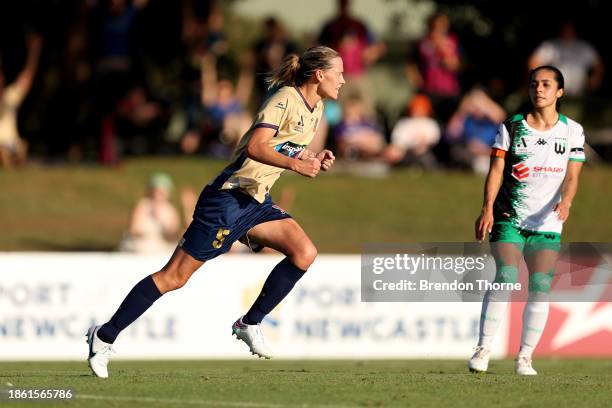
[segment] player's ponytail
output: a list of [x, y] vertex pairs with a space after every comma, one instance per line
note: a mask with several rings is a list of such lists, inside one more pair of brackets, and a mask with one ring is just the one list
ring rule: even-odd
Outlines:
[[269, 88], [275, 88], [283, 86], [299, 86], [306, 82], [314, 74], [316, 70], [325, 70], [331, 68], [333, 59], [340, 56], [336, 51], [328, 47], [321, 46], [317, 46], [308, 49], [300, 56], [293, 54], [286, 56], [281, 66], [278, 70], [272, 72], [265, 78]]
[[284, 59], [279, 69], [270, 73], [266, 78], [266, 82], [269, 88], [274, 88], [286, 85], [291, 86], [295, 85], [295, 79], [300, 66], [299, 56], [295, 54], [289, 54]]

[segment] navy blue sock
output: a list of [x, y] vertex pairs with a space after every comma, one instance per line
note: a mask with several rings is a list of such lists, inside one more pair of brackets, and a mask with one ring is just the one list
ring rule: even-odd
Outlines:
[[304, 275], [305, 271], [300, 269], [290, 262], [288, 258], [285, 258], [274, 268], [266, 280], [260, 294], [248, 312], [242, 319], [243, 323], [251, 325], [260, 323], [266, 315], [270, 313], [286, 296], [292, 289], [297, 281]]
[[109, 321], [100, 327], [97, 333], [98, 337], [103, 341], [107, 343], [113, 343], [121, 331], [127, 327], [146, 311], [154, 302], [162, 296], [154, 282], [151, 275], [149, 275], [135, 285], [123, 301], [118, 309]]

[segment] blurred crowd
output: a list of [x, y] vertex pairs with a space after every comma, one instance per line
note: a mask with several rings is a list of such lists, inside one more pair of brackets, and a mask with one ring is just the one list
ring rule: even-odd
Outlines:
[[[65, 2], [53, 29], [27, 27], [5, 28], [12, 33], [8, 42], [5, 33], [0, 56], [0, 167], [18, 167], [27, 161], [29, 149], [45, 162], [92, 162], [115, 166], [126, 156], [172, 154], [227, 157], [252, 122], [252, 114], [269, 94], [263, 74], [278, 67], [285, 56], [319, 43], [337, 49], [343, 58], [346, 82], [338, 101], [326, 101], [325, 119], [319, 128], [312, 149], [330, 147], [347, 163], [376, 163], [388, 166], [415, 166], [426, 170], [449, 167], [487, 172], [489, 151], [498, 127], [507, 115], [527, 101], [525, 91], [518, 103], [509, 105], [504, 81], [495, 76], [467, 84], [461, 81], [466, 68], [461, 38], [454, 33], [448, 16], [438, 12], [429, 17], [426, 34], [406, 49], [404, 63], [405, 83], [412, 91], [401, 112], [382, 111], [377, 103], [379, 96], [368, 74], [372, 66], [384, 59], [388, 46], [360, 19], [352, 15], [349, 0], [338, 0], [336, 13], [310, 41], [294, 42], [283, 21], [271, 15], [262, 22], [260, 33], [242, 53], [231, 49], [224, 5], [215, 1], [94, 0]], [[558, 36], [535, 47], [524, 69], [552, 63], [563, 71], [567, 85], [563, 111], [579, 122], [584, 114], [583, 96], [600, 88], [604, 75], [604, 66], [596, 48], [579, 37], [572, 22], [561, 23]], [[167, 211], [168, 225], [162, 235], [173, 235], [175, 226], [180, 224], [178, 216]], [[151, 183], [162, 190], [168, 190], [169, 181], [160, 176]], [[138, 213], [151, 212], [153, 194]], [[154, 228], [143, 216], [144, 220], [144, 230]]]

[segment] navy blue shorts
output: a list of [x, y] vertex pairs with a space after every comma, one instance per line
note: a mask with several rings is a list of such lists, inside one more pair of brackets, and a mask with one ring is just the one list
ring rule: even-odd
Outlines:
[[195, 259], [205, 261], [212, 259], [228, 251], [234, 242], [244, 236], [253, 227], [259, 224], [270, 221], [291, 218], [289, 214], [273, 203], [268, 194], [264, 202], [260, 203], [249, 195], [238, 190], [217, 190], [207, 186], [201, 193], [195, 208], [193, 219], [180, 242], [179, 246]]

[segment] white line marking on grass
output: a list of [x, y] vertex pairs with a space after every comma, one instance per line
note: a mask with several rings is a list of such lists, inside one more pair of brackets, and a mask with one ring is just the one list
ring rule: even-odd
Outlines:
[[126, 396], [110, 396], [98, 395], [78, 394], [74, 397], [78, 399], [98, 400], [132, 402], [141, 402], [167, 404], [190, 405], [205, 405], [252, 408], [264, 408], [268, 407], [289, 408], [349, 408], [345, 406], [335, 405], [317, 405], [303, 404], [295, 405], [271, 403], [255, 402], [224, 401], [212, 400], [177, 399], [171, 398], [136, 397]]

